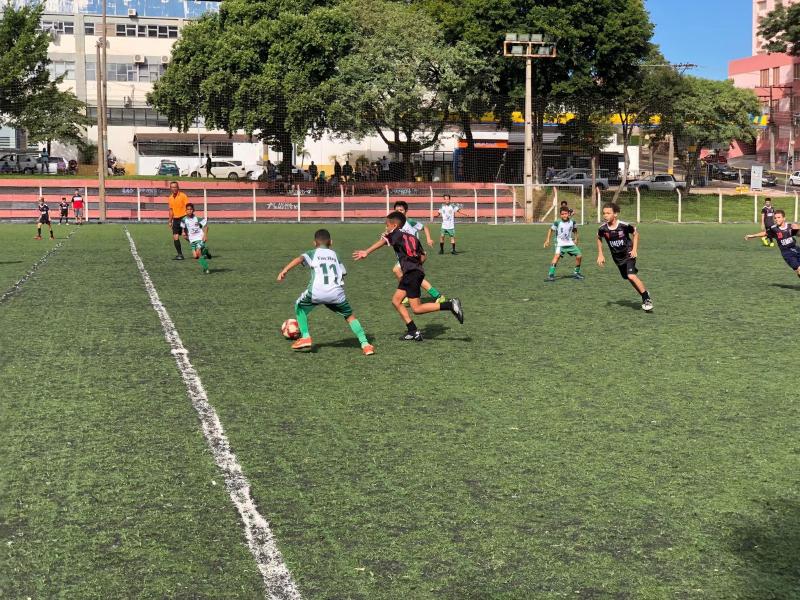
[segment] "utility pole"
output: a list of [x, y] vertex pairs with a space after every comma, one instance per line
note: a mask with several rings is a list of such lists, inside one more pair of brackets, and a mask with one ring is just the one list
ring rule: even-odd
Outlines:
[[101, 223], [106, 221], [106, 174], [107, 170], [106, 151], [107, 124], [106, 113], [106, 95], [107, 91], [106, 78], [106, 71], [107, 21], [107, 0], [102, 0], [102, 14], [101, 35], [98, 40], [96, 58], [97, 102], [97, 118], [98, 140], [97, 146], [98, 158], [98, 189], [99, 219]]
[[557, 50], [554, 41], [548, 36], [541, 34], [517, 33], [507, 33], [504, 42], [504, 57], [526, 58], [526, 78], [525, 115], [524, 166], [524, 212], [526, 221], [531, 222], [533, 218], [534, 175], [533, 152], [533, 113], [532, 109], [533, 99], [532, 83], [533, 79], [533, 58], [557, 58]]

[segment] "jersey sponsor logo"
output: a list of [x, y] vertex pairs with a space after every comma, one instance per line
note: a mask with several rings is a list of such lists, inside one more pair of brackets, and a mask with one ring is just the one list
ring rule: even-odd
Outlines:
[[625, 240], [623, 239], [619, 239], [615, 240], [611, 240], [609, 243], [612, 248], [619, 248], [625, 245]]

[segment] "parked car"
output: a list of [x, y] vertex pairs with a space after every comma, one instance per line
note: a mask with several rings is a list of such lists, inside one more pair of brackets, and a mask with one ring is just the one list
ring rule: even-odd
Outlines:
[[791, 176], [790, 174], [789, 180], [789, 184], [793, 186], [800, 186], [800, 171], [794, 171]]
[[674, 192], [677, 189], [686, 189], [686, 183], [681, 181], [676, 180], [674, 176], [669, 174], [658, 174], [646, 178], [627, 183], [627, 190], [634, 190], [638, 188], [641, 191], [670, 191]]
[[157, 170], [157, 175], [164, 176], [180, 176], [180, 170], [178, 165], [176, 161], [162, 159]]
[[4, 155], [0, 156], [0, 172], [23, 173], [34, 173], [40, 170], [40, 160], [38, 154], [31, 154], [9, 153]]
[[717, 154], [710, 154], [700, 159], [707, 164], [727, 164], [727, 159], [725, 156]]
[[64, 158], [60, 157], [51, 156], [49, 159], [48, 173], [53, 174], [66, 174], [68, 166], [67, 162]]
[[[592, 187], [592, 177], [590, 172], [574, 172], [563, 177], [553, 177], [550, 183], [554, 184], [581, 185], [583, 188], [588, 189]], [[608, 178], [598, 176], [595, 181], [596, 186], [602, 190], [608, 189], [609, 183]]]
[[738, 171], [726, 164], [709, 164], [709, 172], [710, 178], [725, 181], [738, 181]]
[[[237, 160], [212, 160], [211, 167], [211, 176], [217, 178], [225, 178], [233, 180], [247, 177], [248, 171], [241, 161]], [[193, 177], [200, 177], [206, 175], [206, 171], [205, 162], [191, 169], [183, 171], [182, 175], [187, 175]]]
[[[763, 170], [762, 181], [762, 186], [767, 187], [773, 187], [777, 186], [777, 177], [774, 175], [767, 172], [767, 168], [765, 166]], [[741, 172], [742, 179], [741, 180], [743, 184], [750, 185], [752, 180], [751, 176], [752, 174], [751, 169], [742, 169]]]

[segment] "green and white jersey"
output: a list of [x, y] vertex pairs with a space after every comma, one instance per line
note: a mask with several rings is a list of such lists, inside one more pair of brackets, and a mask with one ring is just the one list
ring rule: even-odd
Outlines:
[[424, 224], [416, 221], [412, 219], [407, 219], [405, 225], [400, 230], [404, 232], [414, 236], [419, 239], [420, 233], [424, 228]]
[[577, 225], [574, 220], [570, 219], [565, 221], [559, 219], [552, 224], [551, 230], [556, 232], [556, 250], [563, 247], [575, 246], [574, 236], [577, 231]]
[[439, 210], [442, 220], [442, 229], [455, 229], [455, 215], [460, 206], [453, 204], [449, 205], [442, 205]]
[[199, 219], [195, 216], [191, 217], [185, 216], [181, 219], [181, 228], [187, 232], [188, 238], [190, 243], [192, 242], [203, 241], [203, 230], [207, 224], [207, 219]]
[[302, 254], [304, 264], [312, 270], [311, 276], [306, 293], [311, 295], [311, 301], [315, 304], [339, 304], [346, 301], [343, 278], [346, 274], [346, 269], [340, 261], [336, 252], [328, 248], [318, 248]]

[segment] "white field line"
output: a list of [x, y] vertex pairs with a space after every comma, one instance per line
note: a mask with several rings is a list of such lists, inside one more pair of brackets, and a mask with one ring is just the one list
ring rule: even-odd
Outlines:
[[66, 238], [61, 240], [34, 263], [28, 271], [22, 277], [0, 296], [0, 303], [2, 303], [20, 291], [21, 288], [39, 268], [45, 264], [52, 255], [62, 247], [64, 243], [72, 237], [76, 230], [74, 228]]
[[160, 320], [165, 336], [187, 389], [188, 396], [199, 416], [203, 433], [214, 459], [224, 478], [231, 500], [241, 517], [248, 546], [255, 559], [264, 581], [266, 597], [272, 600], [300, 600], [301, 596], [277, 546], [269, 524], [259, 512], [250, 492], [250, 486], [224, 432], [218, 414], [210, 403], [198, 374], [189, 359], [188, 352], [184, 346], [172, 320], [163, 304], [137, 250], [134, 241], [126, 226], [125, 232], [129, 242], [130, 250], [137, 265], [152, 305]]

